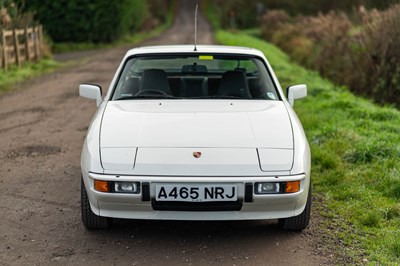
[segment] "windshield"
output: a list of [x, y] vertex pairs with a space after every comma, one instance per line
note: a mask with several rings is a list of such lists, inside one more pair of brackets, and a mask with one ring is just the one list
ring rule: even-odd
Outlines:
[[145, 99], [251, 99], [279, 100], [274, 84], [263, 62], [258, 58], [249, 56], [233, 55], [214, 55], [210, 54], [198, 55], [169, 55], [143, 56], [128, 59], [120, 76], [113, 94], [112, 100]]

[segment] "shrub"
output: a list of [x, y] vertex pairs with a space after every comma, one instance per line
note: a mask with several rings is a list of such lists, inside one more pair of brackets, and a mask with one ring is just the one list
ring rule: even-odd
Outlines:
[[22, 12], [19, 6], [17, 5], [13, 2], [9, 0], [3, 0], [3, 1], [0, 5], [0, 29], [7, 29], [22, 28], [33, 25], [33, 14], [30, 12]]
[[259, 0], [255, 1], [241, 0], [209, 0], [208, 3], [212, 5], [219, 18], [219, 22], [222, 27], [229, 28], [235, 27], [240, 28], [247, 28], [259, 26], [260, 12], [263, 10], [267, 10], [273, 12], [278, 9], [283, 11], [288, 14], [293, 15], [316, 15], [320, 12], [327, 13], [333, 10], [351, 13], [354, 7], [365, 5], [368, 9], [377, 8], [381, 10], [387, 8], [391, 5], [399, 2], [400, 0], [386, 0], [382, 1], [372, 0], [354, 0], [348, 1], [326, 0], [295, 0]]
[[[331, 11], [327, 14], [320, 14], [314, 17], [305, 17], [301, 16], [297, 18], [292, 23], [288, 23], [289, 19], [285, 17], [281, 11], [277, 12], [268, 11], [263, 17], [262, 21], [271, 21], [276, 18], [276, 27], [267, 30], [263, 24], [264, 37], [271, 36], [270, 40], [279, 46], [291, 55], [291, 57], [302, 64], [317, 70], [325, 76], [335, 80], [343, 81], [346, 77], [346, 70], [352, 67], [353, 62], [348, 57], [350, 49], [350, 40], [347, 34], [353, 26], [349, 19], [344, 13]], [[270, 32], [275, 28], [275, 32]]]
[[263, 13], [259, 14], [258, 9], [258, 5], [264, 1], [233, 0], [228, 1], [224, 0], [213, 0], [214, 7], [217, 7], [217, 11], [221, 26], [227, 28], [248, 28], [257, 26], [259, 16]]
[[266, 12], [265, 13], [260, 20], [261, 30], [261, 35], [264, 39], [269, 40], [271, 40], [275, 32], [280, 31], [282, 27], [286, 24], [290, 22], [290, 16], [283, 10], [270, 10]]
[[293, 59], [302, 64], [318, 71], [324, 76], [329, 78], [339, 84], [348, 85], [352, 91], [365, 96], [369, 96], [381, 103], [395, 103], [400, 105], [400, 53], [400, 3], [386, 10], [382, 11], [374, 10], [368, 11], [364, 8], [359, 9], [359, 24], [355, 25], [344, 12], [332, 11], [326, 14], [321, 13], [316, 16], [308, 17], [300, 16], [295, 19], [289, 18], [284, 11], [268, 11], [262, 18], [262, 37], [276, 44], [289, 54]]
[[147, 5], [150, 15], [161, 22], [165, 22], [166, 21], [169, 8], [170, 5], [172, 5], [172, 1], [170, 0], [147, 0]]
[[0, 10], [0, 24], [1, 28], [6, 28], [10, 23], [11, 25], [12, 19], [8, 12], [7, 8], [2, 7]]
[[357, 67], [362, 70], [357, 72], [348, 83], [353, 90], [359, 93], [373, 96], [377, 102], [391, 102], [400, 104], [400, 26], [400, 3], [384, 11], [373, 10], [369, 12], [362, 8], [359, 12], [362, 22], [361, 32], [356, 36], [357, 43], [360, 48], [357, 54]]
[[276, 44], [281, 47], [284, 51], [288, 52], [291, 56], [293, 58], [297, 61], [302, 64], [308, 65], [314, 55], [315, 48], [312, 40], [301, 33], [299, 33], [298, 28], [296, 24], [290, 24], [286, 23], [286, 24], [281, 25], [279, 30], [272, 36], [272, 42]]
[[348, 56], [350, 43], [349, 42], [348, 33], [352, 27], [352, 24], [345, 13], [332, 11], [327, 14], [320, 14], [315, 17], [302, 17], [298, 19], [297, 26], [297, 30], [301, 30], [307, 38], [311, 39], [314, 45], [314, 53], [312, 57], [311, 67], [319, 71], [323, 75], [332, 79], [337, 80], [342, 78], [346, 69], [351, 66], [351, 62], [348, 61]]
[[172, 0], [147, 0], [146, 3], [146, 13], [150, 15], [145, 16], [143, 23], [142, 30], [145, 31], [152, 29], [158, 26], [162, 23], [166, 22], [169, 11], [170, 6], [174, 4]]

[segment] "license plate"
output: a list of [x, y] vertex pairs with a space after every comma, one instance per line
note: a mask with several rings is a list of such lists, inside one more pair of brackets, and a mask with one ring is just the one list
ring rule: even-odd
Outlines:
[[237, 201], [237, 185], [220, 185], [216, 184], [210, 185], [184, 185], [156, 184], [156, 201], [172, 201], [195, 202], [205, 202], [228, 201]]

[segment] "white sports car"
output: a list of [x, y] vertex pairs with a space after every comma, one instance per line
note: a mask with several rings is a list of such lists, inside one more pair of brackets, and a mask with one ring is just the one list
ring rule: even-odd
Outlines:
[[297, 85], [288, 88], [286, 98], [272, 69], [262, 52], [251, 48], [219, 46], [186, 46], [162, 46], [138, 48], [128, 51], [118, 69], [104, 98], [100, 86], [85, 84], [79, 86], [80, 95], [97, 101], [98, 108], [90, 125], [83, 147], [81, 159], [82, 178], [81, 199], [83, 224], [89, 229], [107, 228], [113, 218], [171, 220], [248, 220], [277, 219], [282, 228], [292, 230], [302, 230], [308, 226], [311, 206], [310, 149], [301, 124], [292, 107], [295, 99], [307, 96], [306, 85]]

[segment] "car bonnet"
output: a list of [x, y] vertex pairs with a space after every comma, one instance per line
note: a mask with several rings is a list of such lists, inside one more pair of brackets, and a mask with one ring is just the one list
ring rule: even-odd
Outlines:
[[170, 100], [166, 101], [146, 100], [120, 101], [109, 102], [103, 117], [100, 139], [102, 163], [105, 172], [110, 173], [149, 175], [243, 175], [289, 171], [293, 163], [293, 138], [290, 120], [284, 104], [278, 101], [244, 100], [237, 101], [215, 100]]
[[150, 100], [129, 100], [127, 101], [112, 101], [108, 102], [102, 121], [100, 143], [100, 148], [139, 148], [143, 147], [172, 148], [194, 147], [255, 148], [266, 148], [293, 149], [293, 138], [290, 120], [286, 109], [282, 101], [246, 100], [229, 101], [223, 100], [166, 100], [162, 101]]

